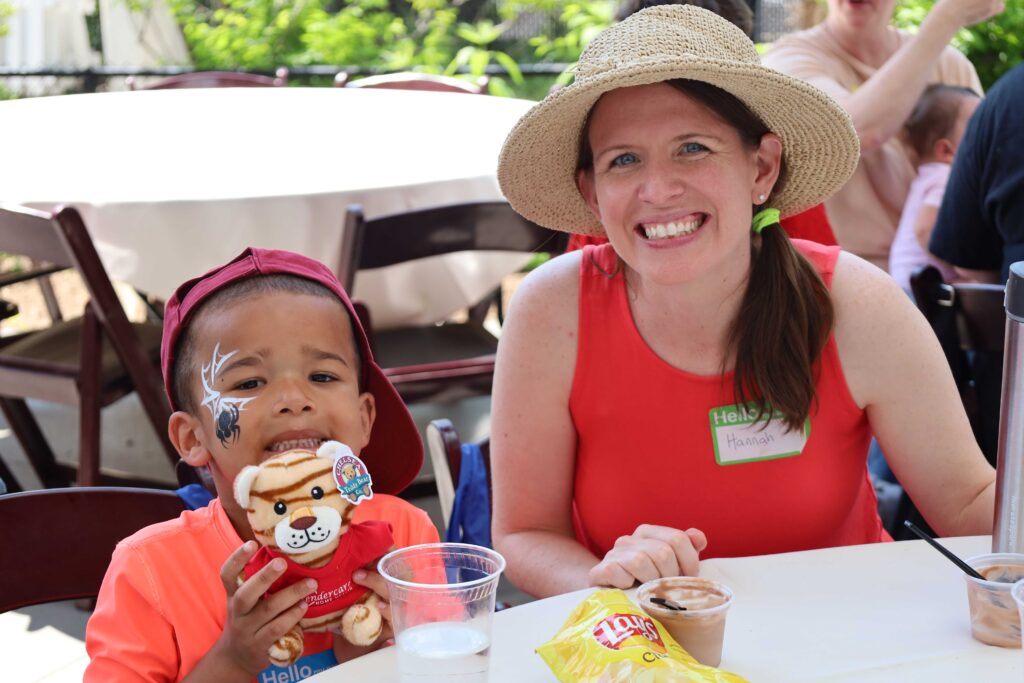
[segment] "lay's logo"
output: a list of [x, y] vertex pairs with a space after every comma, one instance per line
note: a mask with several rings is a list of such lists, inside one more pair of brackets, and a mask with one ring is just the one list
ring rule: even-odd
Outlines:
[[593, 634], [598, 643], [611, 650], [619, 650], [623, 643], [633, 636], [641, 637], [653, 644], [664, 653], [665, 647], [655, 624], [650, 618], [639, 614], [617, 613], [604, 618], [596, 624], [593, 630]]

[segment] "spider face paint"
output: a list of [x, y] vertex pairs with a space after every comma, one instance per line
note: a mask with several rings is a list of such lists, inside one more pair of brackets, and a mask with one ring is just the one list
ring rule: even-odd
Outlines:
[[225, 397], [218, 391], [213, 388], [216, 380], [225, 362], [237, 353], [237, 349], [227, 354], [220, 354], [218, 342], [215, 346], [210, 364], [202, 366], [201, 377], [204, 395], [202, 405], [207, 407], [212, 414], [216, 429], [216, 435], [223, 447], [227, 448], [229, 443], [234, 443], [240, 437], [239, 416], [244, 407], [253, 398], [239, 398]]

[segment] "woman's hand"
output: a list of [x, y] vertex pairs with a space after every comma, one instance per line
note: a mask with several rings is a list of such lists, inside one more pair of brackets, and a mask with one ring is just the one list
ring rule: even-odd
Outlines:
[[[362, 647], [351, 644], [341, 634], [335, 634], [334, 641], [334, 652], [339, 663], [350, 660], [381, 648], [390, 643], [393, 633], [387, 581], [373, 568], [356, 569], [352, 576], [354, 583], [364, 586], [377, 595], [378, 599], [377, 607], [381, 614], [383, 621], [381, 633], [376, 642], [370, 646]], [[377, 566], [375, 560], [371, 567]]]
[[699, 569], [699, 554], [708, 545], [704, 532], [693, 528], [683, 531], [673, 528], [646, 524], [639, 526], [633, 534], [620, 537], [601, 561], [590, 570], [588, 580], [591, 585], [628, 589], [638, 582], [644, 582], [662, 577], [685, 576], [697, 576]]
[[953, 18], [959, 27], [967, 27], [984, 21], [1002, 12], [1005, 7], [1004, 0], [940, 0], [931, 11], [944, 13]]

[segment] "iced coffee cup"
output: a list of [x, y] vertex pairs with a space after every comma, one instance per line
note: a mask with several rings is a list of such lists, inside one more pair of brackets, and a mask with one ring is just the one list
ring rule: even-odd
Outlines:
[[986, 579], [980, 580], [965, 574], [968, 596], [972, 634], [974, 638], [984, 643], [1010, 648], [1021, 648], [1021, 618], [1015, 601], [1011, 593], [1014, 583], [1024, 577], [1024, 554], [996, 553], [969, 558], [966, 562]]
[[701, 664], [716, 667], [720, 664], [727, 611], [734, 595], [726, 586], [710, 580], [693, 577], [673, 577], [658, 579], [642, 584], [639, 588], [635, 598], [646, 613], [660, 622], [683, 648]]

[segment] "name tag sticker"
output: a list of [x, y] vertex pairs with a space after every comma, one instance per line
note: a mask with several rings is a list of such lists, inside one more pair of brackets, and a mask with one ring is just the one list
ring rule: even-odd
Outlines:
[[762, 419], [760, 407], [754, 403], [743, 405], [731, 405], [714, 408], [709, 411], [709, 419], [716, 460], [721, 465], [726, 465], [796, 456], [801, 453], [810, 435], [810, 420], [805, 421], [803, 429], [789, 431], [781, 416], [774, 417], [767, 423]]
[[303, 657], [290, 666], [284, 667], [270, 666], [258, 674], [257, 683], [296, 683], [337, 665], [337, 660], [332, 649], [328, 649], [323, 651]]

